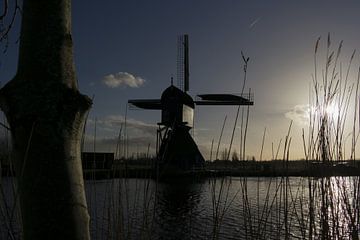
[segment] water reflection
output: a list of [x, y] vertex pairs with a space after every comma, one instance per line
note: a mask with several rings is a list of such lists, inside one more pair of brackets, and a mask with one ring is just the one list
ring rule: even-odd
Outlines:
[[196, 182], [184, 181], [178, 180], [180, 181], [173, 181], [169, 183], [160, 183], [158, 187], [158, 199], [156, 211], [156, 221], [158, 222], [156, 232], [159, 239], [191, 239], [194, 229], [197, 225], [197, 219], [201, 214], [203, 210], [199, 208], [199, 206], [204, 188], [203, 182]]
[[[86, 182], [86, 191], [89, 210], [91, 217], [91, 229], [92, 239], [106, 240], [111, 239], [212, 239], [214, 235], [214, 218], [215, 206], [219, 206], [218, 216], [223, 216], [219, 228], [219, 239], [359, 239], [360, 219], [360, 184], [359, 177], [304, 178], [293, 177], [289, 178], [231, 178], [214, 180], [210, 179], [202, 181], [190, 182], [186, 181], [158, 182], [148, 179], [116, 179]], [[20, 235], [17, 214], [14, 202], [13, 178], [3, 178], [1, 183], [3, 193], [0, 203], [0, 239], [19, 239]]]

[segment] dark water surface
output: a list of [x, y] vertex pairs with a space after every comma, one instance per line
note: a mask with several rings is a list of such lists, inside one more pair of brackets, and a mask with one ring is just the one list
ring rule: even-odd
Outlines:
[[[91, 229], [92, 239], [309, 239], [310, 235], [315, 239], [321, 239], [323, 235], [330, 239], [351, 239], [358, 235], [359, 225], [359, 177], [335, 177], [323, 179], [311, 179], [298, 177], [282, 178], [251, 178], [228, 177], [215, 179], [183, 180], [168, 182], [159, 182], [149, 179], [118, 179], [85, 181], [88, 205], [91, 217]], [[19, 239], [18, 215], [13, 206], [16, 197], [11, 178], [2, 178], [2, 184], [0, 230], [0, 239]]]
[[[87, 196], [93, 219], [92, 226], [93, 236], [97, 239], [238, 239], [309, 239], [310, 234], [315, 239], [320, 239], [324, 234], [330, 239], [334, 239], [340, 236], [344, 239], [351, 239], [351, 227], [359, 228], [358, 221], [348, 220], [357, 216], [359, 199], [355, 190], [358, 185], [358, 178], [343, 178], [312, 179], [296, 177], [292, 178], [228, 178], [207, 179], [192, 181], [157, 182], [153, 180], [141, 179], [118, 179], [107, 181], [87, 182]], [[313, 211], [313, 220], [310, 219], [310, 211]]]

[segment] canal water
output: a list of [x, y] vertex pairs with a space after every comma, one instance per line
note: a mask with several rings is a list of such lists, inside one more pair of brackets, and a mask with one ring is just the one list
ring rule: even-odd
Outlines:
[[[359, 179], [355, 177], [336, 177], [320, 179], [314, 179], [297, 177], [281, 178], [250, 178], [227, 177], [190, 180], [182, 179], [165, 182], [160, 182], [150, 179], [126, 179], [86, 180], [86, 192], [89, 210], [91, 217], [91, 231], [92, 239], [222, 239], [308, 239], [312, 236], [314, 240], [325, 236], [329, 239], [352, 239], [358, 235], [359, 225]], [[0, 239], [19, 239], [18, 216], [17, 211], [13, 211], [14, 197], [12, 178], [2, 178], [2, 186]], [[10, 236], [8, 229], [12, 231]]]

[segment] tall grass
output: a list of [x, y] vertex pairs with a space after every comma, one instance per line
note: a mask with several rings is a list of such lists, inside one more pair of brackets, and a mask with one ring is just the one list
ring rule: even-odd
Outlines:
[[[131, 179], [125, 174], [117, 178], [112, 178], [116, 172], [111, 173], [108, 179], [101, 180], [91, 179], [86, 182], [87, 198], [92, 221], [92, 239], [156, 239], [162, 237], [159, 228], [168, 221], [181, 221], [170, 217], [179, 217], [186, 226], [187, 231], [184, 236], [190, 238], [224, 239], [229, 236], [230, 226], [235, 226], [234, 238], [253, 239], [359, 239], [360, 215], [360, 177], [306, 177], [292, 178], [287, 175], [292, 144], [292, 121], [284, 137], [277, 143], [271, 143], [272, 159], [282, 159], [284, 176], [274, 178], [214, 177], [200, 183], [202, 189], [198, 190], [197, 199], [185, 182], [163, 183], [146, 175]], [[355, 164], [357, 143], [359, 134], [359, 88], [360, 70], [353, 78], [352, 69], [355, 51], [350, 57], [344, 71], [341, 61], [342, 41], [333, 51], [330, 36], [328, 36], [325, 46], [324, 60], [319, 61], [321, 54], [321, 44], [320, 37], [316, 42], [314, 52], [314, 70], [309, 97], [309, 125], [307, 129], [303, 129], [301, 138], [304, 150], [304, 155], [309, 167], [315, 165], [326, 171], [333, 164], [349, 159]], [[15, 189], [11, 183], [5, 186], [2, 178], [0, 182], [0, 230], [0, 236], [4, 239], [20, 239], [19, 224]], [[249, 108], [243, 108], [240, 117], [240, 159], [245, 160], [247, 128], [249, 121]], [[125, 122], [120, 128], [115, 152], [117, 157], [128, 155], [126, 126]], [[238, 118], [240, 113], [239, 107], [237, 113], [229, 148], [224, 155], [224, 159], [229, 159]], [[226, 119], [225, 117], [221, 130], [215, 157], [217, 159]], [[262, 160], [266, 129], [263, 134], [260, 156]], [[346, 147], [347, 138], [351, 139], [350, 147]], [[186, 205], [187, 210], [184, 214], [181, 204]], [[202, 205], [203, 209], [197, 209], [195, 205]], [[189, 187], [198, 184], [190, 182]], [[179, 193], [184, 199], [177, 198]], [[245, 66], [248, 60], [244, 56]], [[175, 195], [169, 198], [166, 194]], [[166, 214], [172, 214], [169, 218]]]
[[[243, 216], [239, 223], [244, 229], [245, 239], [265, 239], [272, 236], [278, 239], [292, 239], [296, 231], [296, 237], [303, 239], [359, 239], [360, 216], [359, 177], [342, 177], [300, 178], [295, 191], [286, 173], [289, 166], [290, 145], [292, 139], [290, 135], [291, 123], [286, 136], [283, 151], [283, 165], [285, 176], [273, 179], [269, 179], [265, 198], [260, 199], [258, 178], [257, 190], [255, 199], [249, 199], [248, 178], [240, 178], [239, 192], [236, 192], [236, 196], [242, 199], [239, 208], [243, 209]], [[309, 170], [314, 161], [320, 163], [324, 172], [333, 164], [346, 160], [346, 155], [355, 163], [356, 147], [359, 135], [358, 120], [359, 83], [360, 70], [354, 80], [350, 79], [350, 73], [354, 57], [355, 51], [351, 55], [346, 70], [345, 76], [343, 76], [340, 58], [342, 47], [341, 41], [336, 51], [331, 50], [331, 40], [329, 35], [326, 44], [324, 67], [319, 75], [319, 67], [318, 58], [320, 42], [320, 37], [316, 42], [314, 54], [314, 71], [312, 84], [313, 88], [310, 92], [309, 127], [306, 137], [304, 128], [302, 136], [305, 158], [308, 162]], [[221, 202], [219, 195], [213, 195], [214, 217], [214, 236], [218, 240], [222, 220], [227, 209], [228, 200], [231, 181], [226, 183], [222, 179], [217, 193], [224, 197], [225, 201]], [[241, 125], [241, 156], [243, 157], [246, 136]], [[275, 152], [272, 143], [272, 153], [273, 159], [278, 159], [281, 142], [281, 139]], [[351, 135], [351, 145], [349, 153], [345, 153], [346, 139]], [[354, 106], [350, 106], [353, 98]], [[349, 115], [353, 116], [350, 122]]]
[[[243, 239], [359, 239], [360, 200], [359, 196], [360, 188], [359, 177], [329, 177], [313, 178], [309, 177], [291, 178], [286, 174], [288, 170], [292, 138], [291, 133], [292, 123], [290, 123], [287, 133], [277, 144], [272, 143], [272, 159], [282, 159], [285, 176], [265, 179], [256, 178], [256, 188], [254, 188], [254, 179], [244, 178], [218, 177], [210, 178], [208, 184], [208, 191], [211, 202], [209, 219], [211, 227], [209, 235], [202, 233], [212, 239], [223, 239], [226, 235], [225, 228], [229, 221], [228, 214], [235, 209], [242, 212], [235, 224]], [[320, 43], [320, 39], [316, 42], [314, 58], [314, 74], [310, 94], [309, 126], [307, 130], [303, 129], [302, 138], [305, 158], [308, 162], [308, 166], [312, 165], [314, 161], [320, 163], [324, 169], [334, 163], [345, 160], [348, 155], [350, 159], [355, 160], [358, 135], [358, 102], [359, 73], [355, 81], [351, 81], [350, 76], [351, 67], [355, 52], [351, 56], [344, 75], [340, 61], [342, 42], [335, 51], [331, 51], [331, 40], [328, 36], [325, 57], [325, 64], [319, 75], [318, 55]], [[120, 179], [116, 184], [117, 190], [111, 189], [107, 190], [111, 204], [102, 211], [108, 213], [108, 218], [113, 217], [112, 224], [105, 224], [108, 234], [101, 233], [102, 238], [111, 239], [151, 239], [157, 236], [153, 234], [154, 228], [160, 219], [156, 209], [161, 208], [157, 187], [159, 183], [148, 180], [138, 185], [137, 180]], [[241, 117], [240, 148], [240, 158], [245, 160], [247, 126], [249, 117], [248, 110], [243, 109]], [[189, 222], [191, 237], [197, 223], [191, 216]], [[217, 159], [224, 126], [226, 121], [225, 117], [217, 147], [215, 160]], [[350, 153], [345, 153], [346, 138], [351, 137]], [[232, 145], [232, 140], [226, 154], [228, 160]], [[265, 136], [265, 129], [262, 142], [261, 160]], [[352, 115], [351, 128], [348, 127], [350, 114]], [[236, 117], [241, 112], [237, 110]], [[350, 106], [353, 101], [355, 107]], [[131, 198], [130, 191], [134, 191]], [[117, 200], [112, 199], [117, 195]], [[112, 217], [111, 212], [116, 214]]]
[[[358, 104], [359, 96], [358, 92], [359, 88], [359, 70], [356, 77], [352, 82], [350, 78], [350, 72], [355, 54], [355, 50], [351, 55], [347, 66], [345, 76], [343, 76], [342, 69], [342, 64], [339, 62], [343, 44], [341, 40], [335, 52], [332, 48], [330, 35], [328, 35], [326, 43], [325, 59], [320, 80], [318, 70], [318, 59], [320, 44], [320, 37], [315, 44], [314, 57], [313, 90], [310, 98], [309, 125], [307, 147], [304, 133], [303, 138], [306, 159], [309, 161], [316, 161], [321, 162], [324, 169], [336, 162], [345, 160], [346, 152], [345, 153], [346, 136], [352, 136], [351, 148], [349, 153], [350, 159], [355, 161], [356, 146], [359, 133], [359, 129], [357, 126]], [[323, 239], [338, 239], [344, 237], [351, 239], [359, 239], [359, 199], [358, 192], [359, 178], [355, 177], [350, 179], [345, 177], [337, 177], [335, 178], [328, 178], [314, 179], [308, 178], [309, 194], [308, 192], [309, 204], [308, 206], [310, 215], [308, 228], [309, 230], [308, 239], [314, 239], [320, 237]], [[353, 119], [349, 123], [348, 113], [353, 114]], [[354, 100], [354, 106], [350, 106], [352, 97]], [[349, 133], [345, 132], [351, 129]]]
[[[10, 139], [10, 128], [9, 128], [4, 115], [3, 116], [3, 121], [1, 124], [1, 134], [0, 138], [2, 139], [0, 149], [0, 188], [0, 239], [19, 239], [21, 236], [21, 232], [19, 227], [21, 223], [21, 218], [20, 213], [18, 207], [18, 194], [15, 182], [3, 177], [2, 175], [4, 172], [5, 176], [12, 175], [14, 174], [13, 166], [10, 155], [11, 148]], [[2, 166], [3, 163], [6, 166]]]

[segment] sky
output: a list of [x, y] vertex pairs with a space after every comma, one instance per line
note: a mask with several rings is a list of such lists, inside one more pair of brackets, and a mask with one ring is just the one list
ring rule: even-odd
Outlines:
[[[264, 131], [266, 129], [262, 159], [272, 159], [272, 147], [284, 142], [292, 119], [290, 155], [291, 160], [304, 158], [302, 139], [302, 129], [308, 129], [307, 112], [312, 79], [314, 71], [314, 47], [317, 39], [321, 36], [319, 51], [320, 55], [324, 53], [328, 32], [331, 36], [332, 48], [336, 49], [340, 41], [344, 41], [340, 60], [345, 67], [353, 50], [360, 48], [360, 0], [328, 1], [254, 0], [250, 1], [230, 0], [200, 0], [196, 1], [186, 0], [179, 1], [171, 0], [125, 0], [121, 1], [109, 0], [103, 2], [88, 0], [85, 5], [83, 1], [72, 1], [72, 29], [76, 70], [80, 91], [95, 99], [88, 118], [86, 134], [86, 150], [92, 150], [96, 139], [95, 147], [97, 151], [115, 151], [117, 135], [127, 112], [127, 131], [130, 147], [130, 153], [145, 152], [150, 143], [150, 152], [154, 154], [157, 124], [160, 120], [160, 112], [156, 111], [126, 109], [128, 99], [160, 98], [162, 91], [169, 86], [171, 77], [176, 77], [176, 64], [177, 36], [184, 33], [189, 34], [190, 62], [190, 95], [194, 96], [201, 93], [241, 93], [244, 75], [241, 51], [250, 59], [247, 70], [246, 91], [254, 92], [254, 106], [250, 107], [246, 147], [246, 157], [259, 159]], [[236, 114], [237, 107], [220, 107], [198, 106], [195, 110], [195, 119], [194, 138], [205, 158], [209, 158], [211, 143], [217, 144], [225, 115], [227, 119], [220, 149], [228, 148]], [[8, 50], [0, 58], [0, 81], [3, 85], [16, 74], [19, 27], [19, 19], [10, 36]], [[351, 81], [356, 80], [356, 71], [359, 65], [359, 58], [356, 54], [350, 76]], [[233, 149], [239, 153], [240, 126], [236, 127]], [[319, 69], [323, 68], [324, 59], [320, 58]]]

